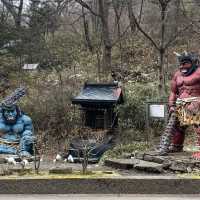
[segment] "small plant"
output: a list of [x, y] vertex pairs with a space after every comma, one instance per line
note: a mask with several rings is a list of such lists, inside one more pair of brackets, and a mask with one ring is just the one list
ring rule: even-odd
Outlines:
[[88, 128], [83, 128], [81, 129], [77, 129], [75, 133], [74, 132], [74, 137], [79, 143], [79, 148], [76, 149], [78, 156], [79, 160], [81, 161], [82, 167], [82, 172], [83, 174], [87, 174], [88, 172], [87, 170], [89, 158], [92, 157], [92, 153], [94, 149], [96, 146], [101, 144], [105, 135], [106, 132], [104, 131], [93, 131], [92, 129]]

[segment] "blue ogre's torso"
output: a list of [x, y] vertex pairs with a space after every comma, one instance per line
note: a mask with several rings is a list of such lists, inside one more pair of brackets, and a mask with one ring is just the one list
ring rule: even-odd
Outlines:
[[[6, 122], [1, 112], [0, 114], [0, 134], [1, 132], [0, 140], [12, 143], [13, 142], [19, 142], [19, 152], [22, 151], [29, 151], [30, 147], [29, 149], [30, 144], [32, 144], [33, 136], [33, 130], [32, 121], [30, 117], [26, 115], [22, 114], [21, 117], [20, 115], [14, 124], [10, 124], [6, 123]], [[17, 149], [11, 145], [7, 145], [4, 143], [0, 143], [0, 153], [16, 154], [17, 153]]]

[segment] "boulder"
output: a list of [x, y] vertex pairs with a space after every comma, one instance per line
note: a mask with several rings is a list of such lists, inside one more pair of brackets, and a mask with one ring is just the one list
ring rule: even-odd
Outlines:
[[163, 165], [161, 164], [156, 163], [152, 162], [150, 162], [142, 160], [137, 160], [137, 161], [134, 166], [135, 169], [144, 171], [152, 173], [162, 173], [163, 171]]
[[106, 159], [104, 163], [105, 165], [111, 167], [121, 169], [133, 169], [133, 167], [135, 163], [134, 164], [135, 160], [133, 159]]

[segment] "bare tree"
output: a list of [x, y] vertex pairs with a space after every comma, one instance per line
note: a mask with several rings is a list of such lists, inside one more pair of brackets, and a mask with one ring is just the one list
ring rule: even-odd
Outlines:
[[72, 151], [76, 152], [76, 153], [78, 156], [79, 161], [81, 161], [82, 167], [82, 172], [83, 174], [87, 174], [87, 168], [89, 163], [89, 159], [92, 159], [93, 156], [97, 156], [94, 154], [94, 150], [100, 145], [102, 145], [104, 139], [106, 134], [107, 134], [107, 131], [102, 130], [98, 131], [95, 131], [90, 128], [86, 127], [81, 127], [83, 128], [74, 130], [73, 137], [72, 135], [72, 140], [73, 142], [73, 138], [78, 144], [76, 145], [76, 149], [69, 149]]
[[116, 19], [115, 22], [116, 20], [117, 33], [120, 52], [120, 56], [121, 66], [122, 64], [122, 42], [120, 38], [121, 38], [121, 27], [120, 23], [121, 15], [123, 10], [123, 6], [120, 6], [120, 3], [118, 1], [112, 0], [112, 4], [113, 6]]
[[104, 45], [103, 63], [103, 67], [104, 71], [108, 71], [111, 70], [111, 59], [112, 45], [110, 37], [108, 22], [109, 6], [109, 2], [105, 0], [98, 0], [99, 4], [99, 12], [101, 17], [102, 27], [102, 34]]
[[91, 52], [93, 52], [93, 48], [92, 43], [90, 38], [89, 27], [89, 23], [86, 17], [86, 14], [84, 10], [84, 7], [82, 7], [82, 11], [83, 21], [84, 33], [85, 37], [86, 45], [90, 51]]
[[104, 46], [103, 49], [103, 62], [102, 64], [104, 72], [109, 72], [111, 69], [111, 58], [112, 48], [112, 44], [109, 31], [108, 18], [109, 12], [109, 8], [110, 2], [106, 0], [99, 0], [97, 1], [98, 3], [99, 12], [97, 13], [85, 2], [81, 0], [74, 0], [88, 10], [94, 15], [99, 17], [102, 25], [102, 37]]
[[22, 13], [24, 4], [24, 0], [19, 0], [19, 2], [16, 6], [16, 2], [12, 0], [11, 1], [9, 0], [1, 0], [1, 1], [5, 6], [8, 11], [9, 11], [13, 18], [17, 29], [18, 28], [21, 26], [22, 18]]
[[[159, 56], [158, 70], [159, 76], [159, 83], [158, 87], [159, 95], [162, 96], [165, 94], [165, 78], [164, 61], [164, 57], [166, 52], [168, 48], [176, 39], [182, 32], [190, 27], [189, 25], [183, 28], [184, 29], [179, 29], [174, 33], [172, 33], [167, 39], [166, 32], [167, 21], [168, 15], [167, 16], [170, 3], [173, 0], [152, 0], [151, 2], [157, 6], [158, 6], [160, 13], [160, 37], [158, 42], [155, 37], [154, 39], [142, 26], [139, 22], [134, 13], [134, 12], [131, 11], [131, 16], [129, 13], [130, 22], [134, 23], [137, 28], [151, 43], [158, 52]], [[127, 5], [128, 6], [132, 5], [131, 4], [131, 0], [128, 0]]]
[[127, 0], [127, 5], [129, 20], [130, 22], [131, 32], [134, 33], [136, 29], [135, 17], [133, 11], [132, 0]]

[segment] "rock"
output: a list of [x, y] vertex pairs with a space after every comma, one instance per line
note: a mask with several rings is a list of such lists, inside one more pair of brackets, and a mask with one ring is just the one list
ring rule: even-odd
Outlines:
[[194, 163], [194, 168], [199, 168], [200, 170], [200, 160], [198, 159], [191, 159], [191, 163]]
[[195, 163], [195, 167], [200, 169], [200, 163]]
[[144, 171], [149, 172], [158, 173], [162, 173], [163, 171], [163, 165], [161, 164], [156, 163], [152, 162], [145, 161], [141, 160], [138, 160], [138, 161], [134, 166], [135, 169]]
[[195, 168], [192, 169], [192, 172], [196, 173], [200, 173], [200, 169], [195, 167]]
[[170, 165], [171, 167], [172, 161], [167, 159], [161, 164], [163, 165], [163, 169], [167, 170], [168, 168], [169, 170]]
[[51, 174], [71, 174], [72, 172], [72, 168], [70, 167], [54, 167], [50, 169], [49, 172]]
[[1, 167], [0, 170], [0, 176], [5, 176], [13, 174], [12, 173], [10, 169]]
[[162, 164], [166, 159], [166, 157], [160, 156], [154, 156], [146, 154], [144, 155], [144, 159], [145, 161], [154, 162], [160, 164]]
[[120, 169], [133, 169], [134, 163], [135, 165], [135, 160], [133, 159], [106, 159], [104, 163], [106, 166], [112, 167]]
[[200, 161], [196, 161], [189, 159], [183, 159], [178, 161], [181, 162], [187, 167], [194, 168], [197, 162], [198, 164], [199, 162]]
[[129, 159], [110, 159], [105, 161], [105, 165], [121, 169], [131, 169], [135, 168], [135, 169], [152, 173], [160, 173], [164, 172], [169, 173], [179, 172], [184, 173], [191, 173], [195, 171], [200, 171], [200, 161], [199, 159], [195, 159], [192, 157], [190, 152], [171, 153], [165, 156], [161, 156], [159, 155], [154, 151], [149, 151], [147, 152], [133, 152], [130, 159], [130, 155], [130, 154], [123, 154], [123, 157], [129, 158]]
[[161, 164], [169, 157], [163, 156], [159, 156], [157, 152], [148, 152], [144, 153], [144, 152], [142, 153], [137, 153], [135, 156], [136, 159], [144, 160], [146, 161], [153, 162]]
[[[180, 159], [176, 160], [173, 160], [171, 166], [169, 168], [170, 170], [182, 172], [190, 172], [194, 170], [192, 169], [198, 166], [196, 166], [196, 162], [195, 160], [187, 159]], [[199, 163], [197, 160], [197, 164]]]
[[187, 169], [188, 166], [182, 162], [180, 161], [172, 161], [172, 163], [170, 167], [168, 168], [171, 170], [185, 173], [188, 172]]

